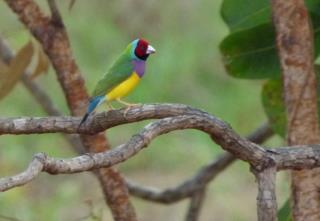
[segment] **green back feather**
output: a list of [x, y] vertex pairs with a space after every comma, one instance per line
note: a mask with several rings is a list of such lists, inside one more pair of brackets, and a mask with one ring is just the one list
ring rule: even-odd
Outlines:
[[131, 45], [129, 45], [126, 49], [114, 63], [108, 71], [103, 77], [103, 78], [99, 80], [96, 86], [92, 95], [93, 97], [98, 96], [106, 95], [109, 92], [115, 87], [132, 75], [133, 69], [131, 50]]

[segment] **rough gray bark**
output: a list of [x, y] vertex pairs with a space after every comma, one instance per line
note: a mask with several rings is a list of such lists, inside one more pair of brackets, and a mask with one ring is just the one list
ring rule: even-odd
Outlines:
[[199, 219], [200, 214], [205, 197], [205, 192], [206, 192], [205, 188], [202, 189], [194, 193], [190, 200], [190, 204], [188, 210], [185, 220], [188, 221], [198, 221]]
[[276, 173], [276, 167], [270, 166], [272, 167], [267, 168], [262, 171], [255, 171], [253, 168], [253, 173], [255, 174], [258, 185], [257, 207], [258, 219], [260, 221], [276, 221], [278, 220], [277, 215], [277, 206], [275, 189]]
[[[318, 119], [317, 98], [316, 78], [314, 66], [314, 51], [313, 32], [307, 10], [303, 0], [271, 0], [272, 6], [273, 18], [277, 36], [277, 42], [284, 83], [284, 94], [287, 111], [288, 121], [288, 127], [287, 140], [289, 145], [308, 144], [315, 144], [320, 142]], [[320, 197], [318, 184], [320, 179], [319, 169], [314, 170], [298, 171], [292, 171], [292, 182], [293, 218], [297, 221], [316, 221], [320, 220]]]
[[[204, 112], [191, 109], [198, 114], [182, 115], [164, 118], [148, 125], [139, 133], [133, 136], [128, 142], [117, 147], [111, 150], [99, 153], [89, 153], [85, 155], [68, 159], [56, 159], [43, 154], [36, 155], [35, 160], [38, 166], [40, 161], [43, 164], [41, 170], [37, 169], [36, 171], [45, 171], [52, 174], [61, 173], [75, 173], [103, 167], [108, 167], [124, 161], [133, 156], [145, 147], [148, 146], [153, 139], [158, 136], [175, 130], [188, 129], [197, 129], [209, 134], [214, 140], [218, 144], [225, 150], [229, 152], [238, 158], [249, 163], [257, 173], [262, 172], [267, 168], [274, 167], [278, 170], [285, 169], [300, 169], [320, 167], [320, 145], [308, 146], [304, 145], [293, 148], [285, 147], [271, 150], [267, 150], [262, 147], [243, 138], [238, 135], [226, 124], [222, 121]], [[25, 171], [23, 173], [13, 177], [0, 179], [0, 190], [5, 190], [24, 183]], [[139, 113], [128, 112], [136, 115], [136, 119], [142, 120], [143, 110]], [[175, 106], [167, 104], [163, 106], [169, 107], [168, 110], [173, 111]], [[146, 105], [148, 110], [155, 105]], [[160, 113], [156, 111], [153, 116], [159, 116]], [[38, 174], [32, 173], [33, 178]], [[150, 118], [152, 116], [149, 115], [144, 117]], [[80, 119], [75, 119], [78, 123]], [[177, 109], [181, 108], [179, 104]], [[29, 168], [32, 168], [32, 162]], [[31, 181], [29, 177], [27, 181]], [[20, 182], [14, 182], [15, 180]]]
[[[130, 193], [136, 196], [146, 200], [153, 201], [160, 203], [170, 204], [186, 198], [191, 197], [193, 193], [201, 189], [205, 188], [208, 183], [213, 181], [217, 175], [218, 175], [234, 162], [236, 159], [234, 156], [227, 152], [222, 155], [216, 159], [212, 161], [198, 171], [193, 176], [186, 180], [182, 183], [174, 187], [162, 190], [152, 187], [145, 187], [139, 184], [137, 184], [127, 179], [127, 183]], [[273, 133], [270, 128], [268, 124], [264, 124], [246, 137], [247, 139], [255, 143], [261, 144], [262, 143], [273, 135]]]

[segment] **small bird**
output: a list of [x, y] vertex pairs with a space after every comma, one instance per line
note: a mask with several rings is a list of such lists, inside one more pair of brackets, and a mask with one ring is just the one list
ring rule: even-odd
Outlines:
[[124, 51], [113, 64], [110, 68], [108, 72], [98, 81], [88, 105], [86, 114], [83, 117], [79, 126], [86, 121], [88, 117], [95, 109], [95, 108], [105, 101], [108, 105], [111, 101], [115, 100], [127, 106], [132, 106], [133, 104], [128, 103], [121, 100], [121, 98], [125, 96], [137, 86], [143, 76], [144, 76], [145, 70], [146, 61], [150, 54], [157, 52], [146, 40], [142, 39], [136, 39], [130, 43]]

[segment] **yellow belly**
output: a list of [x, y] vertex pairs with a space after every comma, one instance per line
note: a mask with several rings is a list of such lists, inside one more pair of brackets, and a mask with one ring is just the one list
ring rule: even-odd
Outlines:
[[107, 101], [111, 101], [122, 97], [125, 96], [132, 90], [136, 87], [140, 80], [140, 78], [137, 73], [133, 72], [133, 73], [130, 77], [114, 88], [107, 94], [106, 95], [106, 99]]

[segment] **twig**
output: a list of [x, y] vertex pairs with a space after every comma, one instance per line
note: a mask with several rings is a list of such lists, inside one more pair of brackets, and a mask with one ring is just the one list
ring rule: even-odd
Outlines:
[[276, 171], [276, 167], [271, 166], [270, 168], [267, 168], [261, 171], [255, 171], [255, 169], [252, 170], [256, 177], [258, 185], [258, 194], [257, 201], [258, 211], [257, 209], [258, 215], [258, 221], [276, 221], [278, 220], [277, 215], [277, 206], [275, 188]]
[[168, 204], [173, 203], [191, 196], [196, 192], [202, 189], [218, 175], [222, 171], [233, 162], [234, 162], [235, 158], [229, 153], [225, 153], [217, 159], [211, 162], [207, 165], [202, 168], [193, 176], [175, 187], [162, 190], [152, 187], [146, 187], [129, 180], [126, 180], [130, 193], [135, 196], [138, 197], [155, 202]]
[[190, 200], [190, 203], [186, 217], [185, 221], [198, 221], [199, 219], [200, 214], [201, 210], [205, 197], [205, 192], [206, 192], [205, 188], [202, 189], [194, 193]]
[[63, 24], [62, 19], [55, 0], [47, 0], [48, 2], [49, 7], [51, 12], [51, 18], [52, 16], [51, 21], [56, 25], [58, 25], [63, 27]]
[[[191, 197], [193, 193], [198, 191], [204, 188], [208, 183], [213, 181], [217, 175], [218, 175], [234, 162], [237, 159], [229, 153], [225, 153], [209, 163], [198, 171], [191, 177], [175, 187], [162, 190], [160, 190], [154, 187], [149, 187], [143, 186], [127, 179], [126, 181], [130, 192], [133, 196], [139, 197], [143, 199], [165, 204], [174, 203], [187, 197]], [[252, 142], [260, 144], [274, 134], [267, 123], [265, 123], [260, 127], [250, 134], [247, 138]]]

